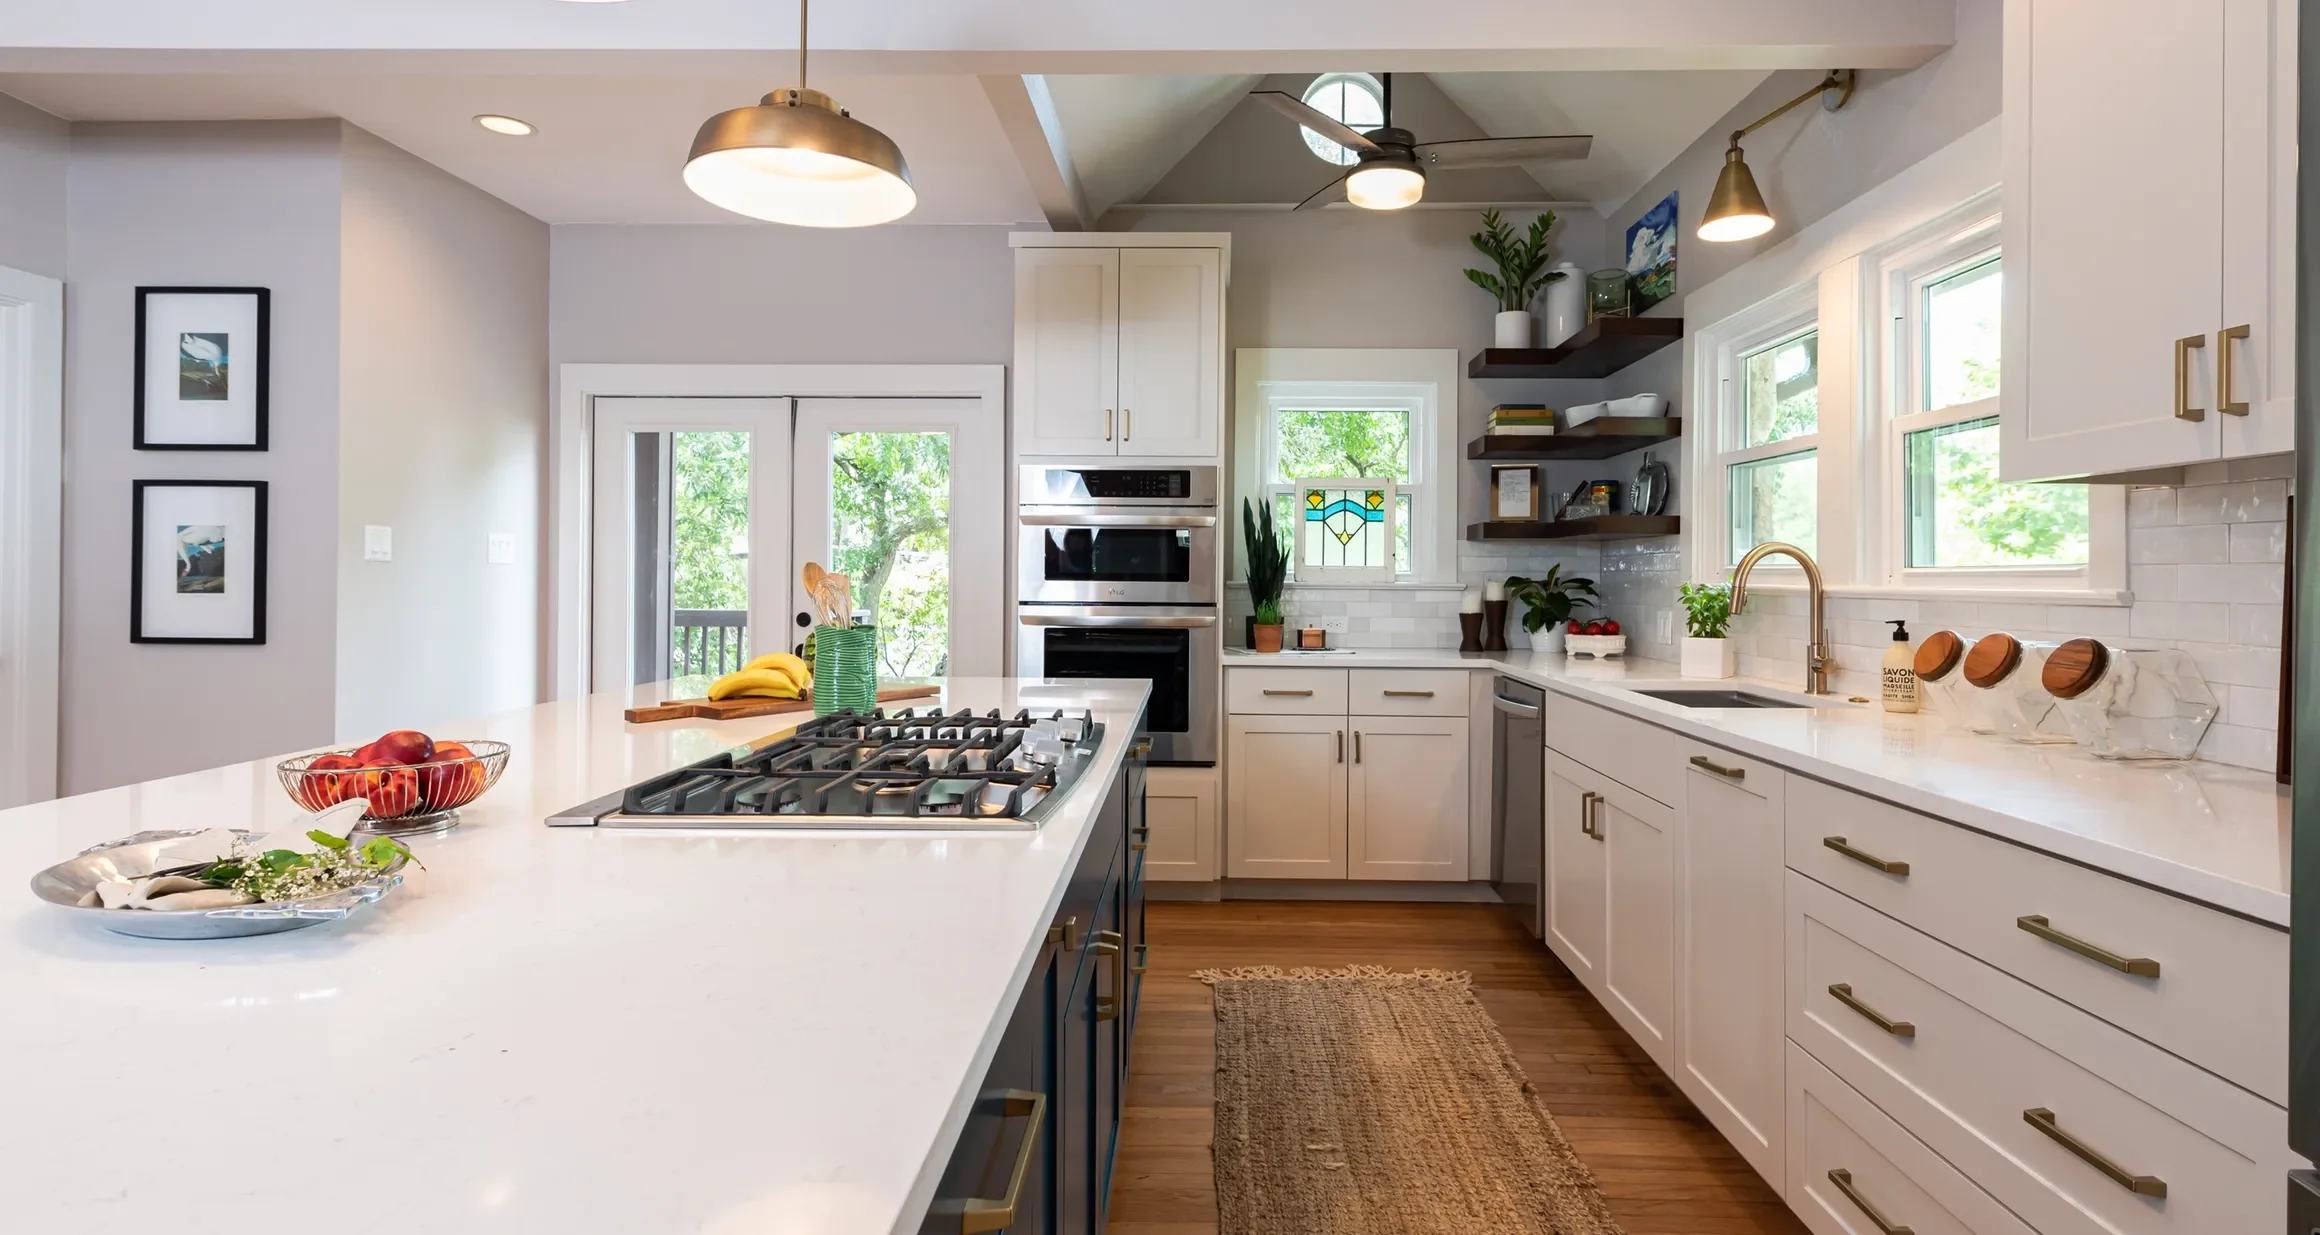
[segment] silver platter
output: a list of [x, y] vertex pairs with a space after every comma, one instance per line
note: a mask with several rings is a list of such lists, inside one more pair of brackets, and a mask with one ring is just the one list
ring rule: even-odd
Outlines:
[[[269, 902], [208, 911], [156, 911], [81, 907], [77, 901], [102, 881], [130, 878], [216, 856], [190, 845], [190, 840], [215, 830], [182, 831], [148, 831], [91, 848], [32, 877], [32, 892], [56, 908], [117, 933], [155, 939], [216, 939], [271, 934], [342, 919], [400, 886], [408, 859], [399, 856], [373, 878], [353, 887], [302, 901]], [[233, 829], [234, 834], [261, 846], [269, 834]]]

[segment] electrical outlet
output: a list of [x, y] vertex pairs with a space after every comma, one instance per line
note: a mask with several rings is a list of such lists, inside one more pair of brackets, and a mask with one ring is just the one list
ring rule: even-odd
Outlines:
[[515, 536], [511, 533], [493, 532], [487, 534], [487, 564], [512, 564], [515, 560]]
[[1663, 644], [1672, 643], [1672, 630], [1673, 614], [1671, 610], [1658, 610], [1656, 625], [1657, 641]]
[[1312, 625], [1320, 629], [1337, 634], [1343, 634], [1349, 632], [1349, 625], [1347, 617], [1339, 615], [1321, 617], [1313, 620]]
[[363, 530], [363, 552], [365, 561], [386, 562], [392, 560], [392, 528], [387, 526], [366, 525]]

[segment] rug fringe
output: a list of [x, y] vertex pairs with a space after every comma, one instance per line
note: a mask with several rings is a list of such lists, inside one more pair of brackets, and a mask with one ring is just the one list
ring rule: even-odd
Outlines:
[[1301, 981], [1356, 980], [1392, 982], [1439, 982], [1463, 987], [1471, 984], [1470, 972], [1436, 969], [1397, 971], [1385, 966], [1356, 964], [1338, 968], [1255, 966], [1201, 969], [1189, 976], [1211, 987], [1223, 981]]

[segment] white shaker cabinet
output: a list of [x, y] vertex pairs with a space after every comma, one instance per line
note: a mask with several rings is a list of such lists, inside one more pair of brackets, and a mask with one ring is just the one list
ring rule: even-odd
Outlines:
[[1212, 882], [1219, 876], [1218, 776], [1214, 768], [1162, 766], [1149, 769], [1146, 781], [1145, 827], [1149, 828], [1146, 877], [1156, 882]]
[[1470, 724], [1466, 717], [1401, 717], [1350, 716], [1353, 761], [1348, 768], [1348, 877], [1365, 880], [1465, 880], [1468, 869]]
[[1678, 822], [1675, 810], [1624, 786], [1607, 782], [1595, 805], [1594, 834], [1604, 850], [1608, 929], [1604, 983], [1607, 1009], [1662, 1069], [1672, 1068], [1676, 1001], [1675, 908], [1675, 865]]
[[1239, 878], [1344, 879], [1347, 875], [1346, 802], [1347, 721], [1343, 716], [1237, 715], [1228, 716], [1227, 751], [1231, 827], [1226, 874]]
[[2005, 0], [2003, 41], [2004, 223], [2005, 289], [2001, 472], [2010, 480], [2125, 475], [2292, 449], [2296, 6], [2289, 0]]
[[1223, 430], [1223, 313], [1229, 237], [1219, 235], [1133, 234], [1083, 235], [1016, 235], [1015, 367], [1012, 375], [1015, 451], [1021, 457], [1129, 456], [1186, 459], [1220, 459]]
[[[1596, 804], [1608, 779], [1552, 751], [1548, 754], [1545, 791], [1546, 821], [1545, 942], [1589, 991], [1602, 1001], [1608, 933], [1608, 864], [1604, 845], [1595, 836]], [[1550, 697], [1548, 707], [1566, 702]]]

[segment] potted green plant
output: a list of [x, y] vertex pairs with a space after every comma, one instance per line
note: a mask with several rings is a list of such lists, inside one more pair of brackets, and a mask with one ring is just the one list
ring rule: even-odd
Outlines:
[[1679, 597], [1686, 611], [1687, 637], [1683, 640], [1680, 655], [1680, 672], [1685, 677], [1730, 678], [1736, 675], [1736, 654], [1728, 635], [1731, 612], [1731, 587], [1723, 583], [1684, 583], [1679, 588]]
[[1536, 215], [1525, 234], [1518, 236], [1495, 208], [1483, 211], [1483, 230], [1470, 236], [1471, 244], [1495, 265], [1495, 273], [1470, 268], [1464, 271], [1467, 278], [1497, 299], [1499, 311], [1495, 320], [1495, 346], [1503, 348], [1526, 348], [1532, 346], [1532, 319], [1529, 309], [1536, 295], [1545, 286], [1567, 276], [1563, 270], [1550, 269], [1546, 239], [1557, 218], [1551, 210]]
[[1288, 550], [1276, 530], [1270, 500], [1259, 507], [1244, 497], [1243, 508], [1245, 573], [1254, 615], [1250, 633], [1250, 645], [1254, 651], [1273, 653], [1281, 650], [1283, 621], [1281, 603], [1288, 567]]
[[1529, 634], [1534, 652], [1558, 655], [1564, 651], [1565, 624], [1578, 609], [1595, 607], [1598, 595], [1595, 582], [1590, 578], [1563, 575], [1560, 564], [1554, 564], [1541, 578], [1511, 577], [1506, 581], [1506, 592], [1510, 598], [1521, 601], [1526, 608], [1521, 622]]

